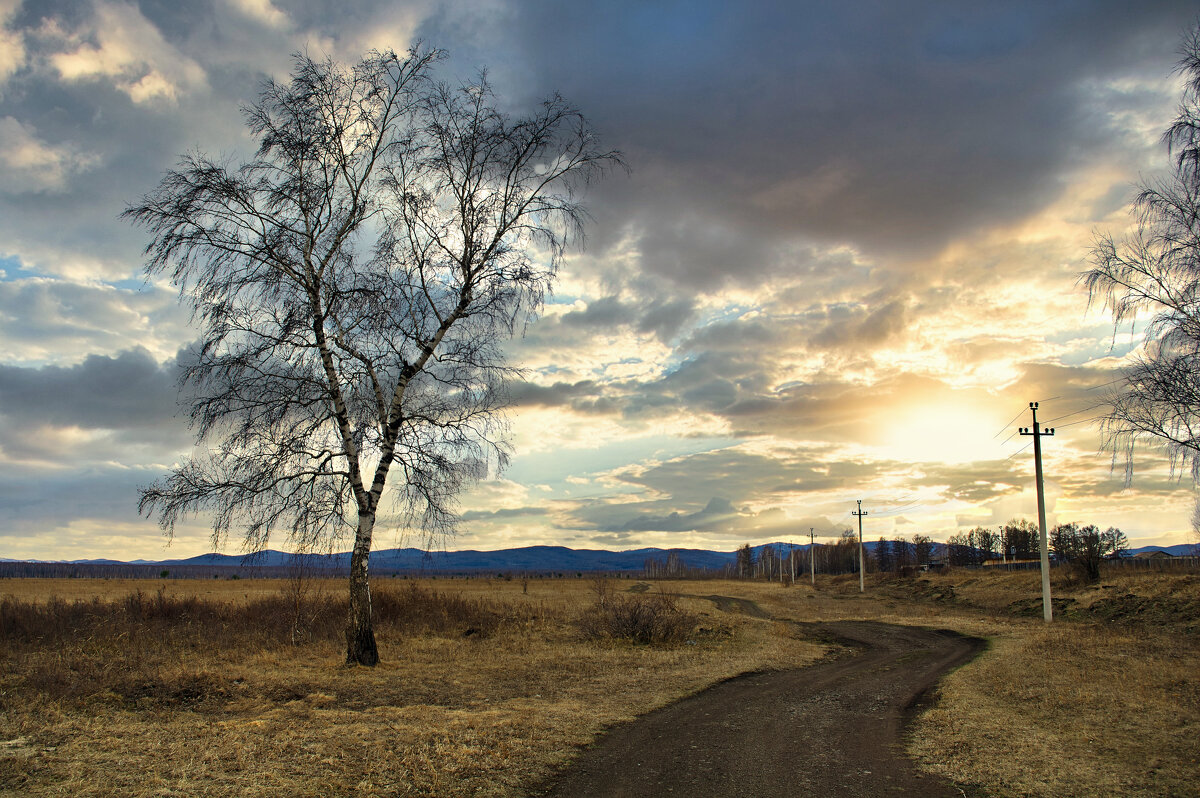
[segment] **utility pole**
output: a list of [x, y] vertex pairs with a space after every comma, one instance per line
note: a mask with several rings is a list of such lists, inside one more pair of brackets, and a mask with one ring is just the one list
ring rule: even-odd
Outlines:
[[859, 559], [860, 581], [860, 593], [865, 591], [865, 579], [864, 574], [865, 570], [862, 528], [862, 518], [869, 513], [861, 510], [861, 500], [857, 500], [858, 508], [857, 512], [850, 513], [858, 517], [859, 543]]
[[814, 532], [814, 528], [810, 526], [810, 547], [809, 552], [811, 579], [812, 586], [815, 588], [815, 553]]
[[1054, 429], [1041, 430], [1036, 415], [1038, 402], [1030, 402], [1030, 407], [1032, 414], [1032, 428], [1020, 428], [1020, 435], [1033, 435], [1035, 463], [1035, 470], [1040, 536], [1040, 550], [1043, 606], [1044, 622], [1051, 623], [1053, 616], [1050, 587], [1048, 544], [1045, 509], [1041, 446], [1041, 437], [1054, 436]]

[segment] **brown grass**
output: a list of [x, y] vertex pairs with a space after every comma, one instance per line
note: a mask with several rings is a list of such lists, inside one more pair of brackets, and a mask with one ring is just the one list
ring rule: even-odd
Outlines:
[[862, 618], [949, 628], [990, 638], [990, 650], [944, 680], [937, 704], [915, 722], [909, 745], [926, 767], [992, 796], [1195, 795], [1195, 741], [1200, 728], [1200, 646], [1193, 624], [1200, 601], [1200, 580], [1188, 574], [1108, 574], [1096, 585], [1055, 584], [1056, 597], [1069, 598], [1071, 610], [1050, 628], [1021, 613], [1022, 603], [1041, 595], [1036, 573], [955, 572], [874, 583], [860, 596], [856, 577], [821, 578], [817, 587], [738, 582], [660, 582], [632, 595], [630, 580], [615, 580], [606, 587], [617, 598], [677, 593], [676, 609], [695, 618], [695, 631], [680, 642], [659, 646], [585, 638], [577, 625], [599, 598], [591, 580], [396, 580], [379, 580], [374, 589], [383, 664], [374, 669], [343, 667], [340, 634], [344, 582], [312, 583], [308, 643], [292, 645], [293, 598], [284, 580], [181, 580], [147, 581], [15, 580], [0, 582], [0, 793], [15, 795], [445, 795], [518, 796], [537, 784], [603, 729], [743, 671], [804, 665], [821, 654], [821, 647], [797, 638], [794, 626], [716, 610], [711, 602], [690, 596], [723, 595], [751, 599], [773, 616], [803, 620]]
[[377, 632], [385, 663], [374, 669], [343, 667], [338, 634], [340, 593], [326, 595], [328, 618], [315, 620], [311, 644], [292, 646], [284, 585], [168, 581], [161, 592], [123, 593], [124, 583], [94, 599], [50, 599], [58, 584], [38, 586], [28, 580], [0, 583], [0, 595], [22, 593], [0, 604], [0, 792], [25, 795], [517, 795], [546, 776], [604, 728], [746, 670], [805, 664], [821, 654], [821, 647], [785, 634], [764, 621], [719, 615], [707, 602], [678, 599], [706, 628], [689, 645], [651, 646], [583, 640], [574, 620], [594, 599], [585, 580], [531, 581], [525, 595], [519, 583], [440, 579], [414, 586], [380, 584], [374, 591], [379, 614]]
[[1170, 796], [1197, 795], [1197, 741], [1200, 737], [1200, 647], [1193, 637], [1059, 622], [1051, 626], [1035, 625], [1020, 634], [995, 638], [992, 650], [948, 677], [939, 690], [938, 703], [914, 723], [910, 750], [930, 769], [962, 783], [980, 785], [986, 794], [996, 796]]
[[939, 625], [990, 638], [990, 650], [949, 676], [940, 684], [933, 707], [918, 717], [910, 731], [909, 750], [928, 769], [988, 796], [1170, 796], [1197, 795], [1197, 743], [1200, 733], [1200, 575], [1134, 572], [1115, 569], [1104, 571], [1099, 583], [1087, 584], [1055, 571], [1052, 593], [1061, 610], [1050, 627], [1041, 621], [1039, 572], [957, 570], [905, 580], [880, 580], [864, 600], [841, 588], [837, 589], [860, 614], [871, 616], [873, 603], [880, 619], [903, 623], [906, 614], [924, 625]]

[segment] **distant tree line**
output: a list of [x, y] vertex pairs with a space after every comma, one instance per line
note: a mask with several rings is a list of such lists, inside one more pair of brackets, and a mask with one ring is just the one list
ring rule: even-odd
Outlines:
[[873, 562], [868, 562], [868, 571], [873, 566], [874, 570], [886, 573], [907, 573], [918, 567], [931, 564], [934, 560], [937, 544], [926, 535], [914, 534], [910, 542], [902, 536], [889, 540], [881, 537], [875, 547], [872, 558]]
[[[906, 574], [923, 567], [942, 565], [977, 567], [993, 561], [1027, 562], [1041, 559], [1038, 525], [1025, 519], [1014, 519], [995, 529], [979, 527], [953, 535], [943, 545], [920, 533], [910, 537], [880, 538], [864, 555], [867, 572]], [[847, 529], [832, 543], [785, 549], [769, 545], [757, 550], [747, 542], [737, 550], [735, 561], [726, 567], [722, 576], [741, 579], [788, 580], [794, 574], [799, 578], [813, 570], [822, 574], [856, 573], [858, 569], [858, 540], [855, 531]], [[1049, 546], [1055, 563], [1077, 565], [1092, 579], [1098, 578], [1100, 563], [1106, 559], [1128, 555], [1128, 538], [1122, 531], [1113, 527], [1103, 531], [1094, 525], [1082, 526], [1076, 523], [1064, 523], [1053, 528], [1049, 535]], [[646, 576], [714, 576], [708, 569], [688, 568], [669, 554], [667, 563], [647, 561]]]
[[947, 542], [946, 560], [949, 565], [976, 566], [991, 560], [1003, 559], [1016, 561], [1038, 559], [1040, 555], [1039, 531], [1037, 525], [1024, 519], [1014, 519], [996, 530], [980, 527], [951, 536]]
[[0, 578], [94, 578], [117, 579], [226, 579], [284, 577], [288, 575], [284, 567], [176, 565], [121, 563], [21, 562], [0, 562]]
[[737, 550], [735, 561], [727, 567], [722, 575], [726, 577], [746, 579], [761, 579], [773, 581], [790, 581], [792, 577], [801, 578], [810, 573], [810, 569], [823, 574], [839, 574], [856, 572], [858, 568], [858, 541], [856, 533], [848, 529], [843, 531], [835, 543], [788, 547], [768, 545], [756, 551], [748, 542]]
[[[980, 527], [950, 537], [946, 545], [948, 565], [977, 566], [993, 560], [1022, 561], [1040, 559], [1039, 531], [1036, 525], [1024, 519], [1016, 519], [995, 531]], [[1119, 528], [1111, 527], [1102, 531], [1094, 525], [1082, 525], [1072, 522], [1057, 525], [1048, 532], [1048, 546], [1056, 563], [1074, 565], [1081, 568], [1091, 580], [1099, 579], [1099, 566], [1104, 559], [1128, 556], [1129, 540]]]

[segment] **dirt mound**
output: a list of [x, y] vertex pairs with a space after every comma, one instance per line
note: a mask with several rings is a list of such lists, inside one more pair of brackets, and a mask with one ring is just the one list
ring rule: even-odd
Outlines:
[[[1024, 599], [1010, 603], [1006, 609], [1011, 614], [1023, 617], [1043, 617], [1043, 604], [1042, 597], [1037, 597]], [[1076, 599], [1067, 597], [1051, 597], [1051, 603], [1054, 617], [1059, 617], [1069, 614], [1073, 605], [1076, 603]]]
[[1200, 628], [1200, 601], [1177, 597], [1151, 597], [1125, 593], [1095, 601], [1084, 611], [1078, 614], [1094, 619], [1108, 622], [1147, 623], [1166, 626], [1180, 626], [1191, 632]]

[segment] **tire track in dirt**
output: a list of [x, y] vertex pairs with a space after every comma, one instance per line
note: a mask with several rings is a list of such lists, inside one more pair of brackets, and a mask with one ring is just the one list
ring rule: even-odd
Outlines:
[[[901, 734], [906, 721], [943, 674], [977, 656], [985, 642], [949, 631], [862, 621], [795, 623], [807, 636], [846, 647], [835, 655], [807, 668], [740, 676], [608, 731], [535, 796], [619, 798], [674, 795], [701, 798], [759, 795], [784, 796], [963, 796], [963, 792], [944, 779], [921, 773], [903, 753]], [[719, 596], [704, 596], [719, 608], [764, 618], [772, 617], [752, 601]]]

